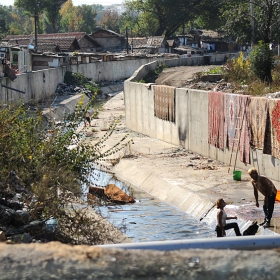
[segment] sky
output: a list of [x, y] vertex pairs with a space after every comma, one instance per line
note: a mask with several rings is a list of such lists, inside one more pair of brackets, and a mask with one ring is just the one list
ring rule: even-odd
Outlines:
[[[103, 1], [97, 0], [72, 0], [72, 1], [75, 6], [85, 4], [89, 5], [94, 4], [100, 4], [105, 6], [106, 5], [116, 4], [120, 4], [124, 1], [120, 0], [101, 0]], [[14, 0], [0, 0], [0, 5], [5, 5], [7, 6], [12, 5], [14, 4]]]

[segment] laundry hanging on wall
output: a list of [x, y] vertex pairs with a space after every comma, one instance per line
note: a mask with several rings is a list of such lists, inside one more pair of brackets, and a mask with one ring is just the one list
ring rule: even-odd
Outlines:
[[251, 115], [250, 113], [251, 123], [251, 144], [253, 148], [259, 149], [266, 150], [265, 145], [265, 133], [267, 121], [267, 109], [268, 111], [267, 102], [267, 98], [263, 97], [252, 97], [251, 99], [250, 106], [249, 104], [250, 108]]
[[175, 87], [163, 85], [155, 85], [154, 87], [153, 85], [154, 93], [154, 115], [159, 118], [167, 121], [174, 122], [175, 122]]
[[250, 130], [251, 128], [249, 104], [250, 104], [250, 95], [242, 95], [226, 93], [224, 98], [225, 102], [224, 108], [225, 120], [225, 131], [226, 147], [240, 152], [240, 162], [250, 163]]
[[250, 132], [251, 128], [250, 113], [250, 107], [249, 107], [251, 100], [251, 96], [247, 95], [239, 95], [238, 97], [238, 101], [240, 112], [237, 124], [237, 129], [241, 129], [239, 130], [240, 136], [239, 143], [240, 161], [246, 163], [250, 164]]
[[240, 95], [234, 94], [226, 94], [225, 99], [225, 109], [224, 107], [225, 113], [225, 131], [226, 147], [228, 148], [232, 148], [234, 144], [235, 149], [237, 147], [234, 143], [234, 139], [239, 137], [238, 131], [236, 134], [237, 120], [239, 111], [238, 102], [238, 96]]
[[224, 107], [224, 99], [225, 93], [221, 92], [209, 92], [208, 97], [208, 143], [222, 150], [224, 149], [224, 128], [225, 124]]
[[269, 115], [270, 119], [271, 139], [271, 155], [279, 159], [280, 157], [280, 100], [278, 99], [269, 99], [268, 102]]

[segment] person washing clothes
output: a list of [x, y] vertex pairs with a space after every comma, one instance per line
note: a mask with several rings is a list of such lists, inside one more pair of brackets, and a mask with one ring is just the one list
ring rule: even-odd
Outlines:
[[221, 198], [216, 201], [216, 206], [218, 210], [217, 213], [217, 223], [216, 227], [217, 237], [225, 237], [226, 235], [226, 230], [231, 229], [233, 228], [235, 232], [236, 236], [241, 236], [240, 230], [238, 225], [236, 222], [230, 223], [226, 223], [226, 220], [234, 219], [238, 219], [237, 218], [236, 216], [230, 217], [228, 217], [224, 209], [224, 208], [226, 205], [225, 201]]
[[248, 173], [252, 179], [251, 183], [252, 183], [254, 190], [254, 194], [256, 202], [256, 206], [259, 207], [258, 196], [258, 192], [260, 192], [263, 196], [264, 194], [264, 202], [263, 209], [265, 216], [264, 222], [260, 224], [261, 226], [265, 227], [269, 227], [270, 225], [270, 220], [271, 220], [274, 209], [275, 199], [277, 194], [277, 190], [275, 186], [272, 181], [267, 178], [267, 177], [259, 175], [257, 170], [254, 168], [249, 168]]

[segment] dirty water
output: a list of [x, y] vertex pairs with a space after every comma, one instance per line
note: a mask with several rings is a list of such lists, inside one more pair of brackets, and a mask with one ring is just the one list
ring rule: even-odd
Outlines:
[[133, 204], [122, 205], [100, 206], [95, 208], [100, 214], [117, 227], [135, 242], [157, 241], [170, 240], [192, 239], [199, 238], [208, 238], [216, 236], [214, 229], [199, 221], [175, 207], [150, 195], [144, 191], [138, 188], [130, 188], [121, 182], [115, 179], [109, 174], [95, 170], [90, 179], [92, 184], [98, 186], [105, 186], [110, 183], [114, 184], [124, 191], [128, 194], [134, 197], [137, 202]]

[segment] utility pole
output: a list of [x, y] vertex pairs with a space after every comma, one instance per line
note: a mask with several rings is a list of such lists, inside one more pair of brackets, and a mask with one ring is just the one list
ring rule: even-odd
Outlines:
[[252, 31], [251, 36], [252, 36], [251, 41], [251, 48], [253, 48], [254, 41], [255, 37], [255, 31], [254, 33], [255, 26], [254, 11], [254, 0], [248, 0], [250, 1], [250, 5], [251, 21], [251, 33]]
[[34, 12], [34, 16], [35, 32], [35, 51], [36, 53], [38, 48], [37, 35], [37, 19], [38, 15], [37, 8], [37, 4], [36, 2], [35, 6], [36, 4]]
[[133, 54], [133, 38], [132, 27], [131, 30], [131, 51]]
[[183, 20], [183, 45], [185, 46], [186, 45], [185, 38], [185, 23]]
[[128, 29], [126, 26], [126, 49], [128, 55]]

